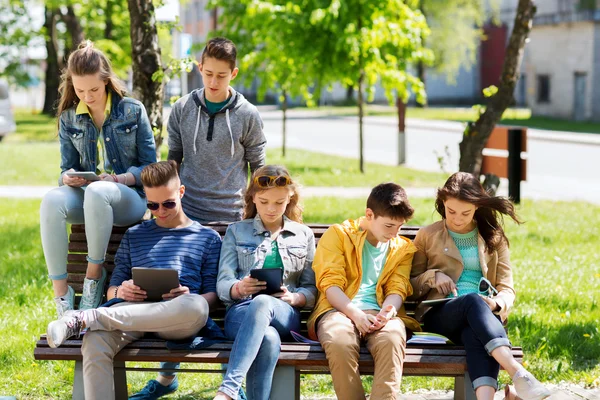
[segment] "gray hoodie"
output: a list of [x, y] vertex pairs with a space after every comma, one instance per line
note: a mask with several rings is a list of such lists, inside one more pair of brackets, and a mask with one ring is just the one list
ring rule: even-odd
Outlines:
[[243, 199], [248, 177], [248, 164], [252, 172], [265, 164], [266, 139], [263, 132], [263, 123], [256, 107], [247, 101], [242, 94], [230, 87], [230, 101], [219, 111], [211, 116], [206, 106], [204, 96], [204, 89], [197, 89], [180, 99], [173, 105], [167, 128], [168, 134], [169, 158], [181, 162], [180, 174], [182, 183], [187, 189], [182, 201], [183, 209], [189, 216], [202, 222], [211, 221], [237, 221], [242, 219], [244, 203]]

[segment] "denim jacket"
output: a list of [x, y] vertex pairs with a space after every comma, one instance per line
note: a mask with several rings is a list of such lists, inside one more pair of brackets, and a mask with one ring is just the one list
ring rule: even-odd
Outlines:
[[[234, 284], [248, 275], [251, 269], [262, 268], [267, 252], [271, 247], [272, 241], [269, 230], [265, 229], [258, 214], [254, 219], [248, 219], [231, 224], [228, 228], [224, 237], [221, 250], [217, 283], [217, 294], [227, 307], [236, 302], [231, 297], [230, 291]], [[317, 290], [315, 284], [315, 277], [312, 266], [315, 250], [315, 242], [314, 235], [311, 229], [304, 225], [293, 221], [284, 216], [284, 225], [276, 240], [284, 267], [283, 276], [283, 283], [287, 286], [289, 291], [303, 294], [306, 298], [305, 308], [311, 309], [314, 307]]]
[[[143, 195], [141, 179], [141, 172], [144, 166], [156, 162], [156, 153], [153, 132], [143, 104], [135, 99], [119, 96], [113, 92], [111, 113], [104, 123], [102, 129], [105, 142], [106, 153], [116, 174], [130, 172], [134, 175], [136, 182], [136, 188], [139, 194]], [[61, 156], [61, 175], [58, 182], [59, 186], [63, 185], [62, 174], [72, 168], [76, 171], [96, 171], [99, 131], [88, 114], [76, 115], [76, 106], [63, 111], [60, 116], [59, 133]]]

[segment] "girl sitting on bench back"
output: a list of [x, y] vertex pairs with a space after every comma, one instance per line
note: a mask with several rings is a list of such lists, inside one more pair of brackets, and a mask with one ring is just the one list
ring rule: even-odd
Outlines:
[[[67, 264], [68, 242], [66, 224], [85, 224], [87, 247], [87, 267], [79, 309], [97, 308], [102, 300], [107, 274], [103, 264], [113, 225], [126, 226], [136, 223], [142, 218], [146, 210], [146, 201], [141, 182], [141, 172], [144, 166], [157, 161], [153, 134], [144, 106], [139, 101], [125, 96], [125, 87], [116, 76], [107, 57], [89, 41], [85, 41], [70, 55], [61, 79], [58, 113], [58, 132], [61, 156], [61, 174], [58, 180], [59, 187], [47, 192], [42, 201], [40, 211], [40, 225], [42, 245], [49, 276], [52, 281], [58, 317], [74, 307], [75, 292], [67, 283]], [[89, 173], [86, 177], [74, 176], [82, 172]]]
[[550, 395], [549, 391], [529, 372], [513, 358], [507, 336], [502, 323], [506, 318], [515, 298], [507, 238], [502, 227], [502, 216], [507, 215], [520, 224], [512, 203], [506, 198], [491, 196], [486, 192], [477, 178], [469, 173], [459, 172], [452, 175], [438, 192], [435, 207], [443, 219], [419, 230], [414, 242], [418, 250], [413, 259], [411, 278], [415, 298], [431, 300], [449, 298], [446, 302], [436, 304], [431, 307], [422, 303], [417, 307], [416, 317], [424, 323], [424, 330], [444, 335], [454, 342], [465, 346], [468, 371], [478, 400], [493, 399], [498, 386], [497, 381], [500, 365], [508, 372], [512, 379], [519, 397], [525, 400], [540, 400]]

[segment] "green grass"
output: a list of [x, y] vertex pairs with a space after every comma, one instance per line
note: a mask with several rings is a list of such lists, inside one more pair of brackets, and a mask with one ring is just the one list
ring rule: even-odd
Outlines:
[[[510, 108], [506, 110], [500, 123], [506, 125], [518, 125], [532, 128], [559, 131], [586, 133], [600, 133], [600, 123], [580, 121], [575, 121], [564, 119], [541, 116], [531, 116], [531, 109], [519, 108]], [[437, 120], [445, 120], [462, 122], [475, 121], [478, 116], [477, 112], [474, 108], [466, 107], [429, 107], [425, 108], [409, 107], [406, 113], [406, 118], [413, 118]], [[358, 112], [356, 106], [326, 106], [324, 107], [310, 109], [304, 108], [295, 108], [290, 111], [292, 116], [294, 112], [309, 110], [326, 115], [337, 116], [355, 116]], [[397, 116], [397, 111], [394, 106], [378, 105], [372, 105], [370, 104], [366, 106], [365, 115], [372, 116]]]
[[[508, 222], [506, 231], [510, 237], [517, 301], [508, 323], [509, 336], [513, 344], [524, 347], [526, 365], [543, 381], [559, 382], [563, 380], [593, 386], [600, 386], [600, 331], [598, 326], [600, 311], [597, 295], [600, 291], [600, 239], [600, 207], [589, 204], [525, 200], [517, 209], [526, 223], [520, 226]], [[35, 342], [54, 314], [51, 290], [42, 254], [39, 233], [39, 200], [0, 200], [0, 328], [0, 377], [0, 395], [13, 395], [20, 399], [67, 399], [70, 395], [74, 364], [70, 362], [50, 361], [36, 361], [32, 358]], [[347, 217], [361, 216], [365, 206], [365, 199], [307, 198], [305, 204], [307, 222], [338, 222]], [[181, 391], [169, 398], [184, 399], [211, 399], [220, 381], [219, 374], [181, 374]], [[330, 377], [318, 375], [302, 376], [302, 394], [307, 396], [333, 395]], [[403, 380], [402, 391], [424, 388], [449, 389], [453, 383], [452, 379], [408, 377]], [[411, 202], [417, 211], [411, 225], [429, 224], [437, 219], [431, 199], [415, 199]], [[127, 374], [131, 393], [140, 389], [154, 374], [138, 372]], [[368, 389], [372, 380], [368, 376], [364, 382]], [[501, 379], [505, 383], [508, 377], [502, 372]]]
[[[360, 174], [358, 160], [298, 150], [289, 149], [286, 158], [282, 158], [280, 149], [268, 149], [267, 154], [267, 161], [272, 164], [282, 164], [287, 166], [293, 176], [306, 186], [354, 186], [371, 187], [385, 181], [394, 181], [406, 186], [436, 186], [445, 180], [446, 176], [440, 173], [424, 172], [404, 167], [392, 166], [370, 163], [365, 164], [366, 174]], [[33, 115], [21, 112], [16, 114], [18, 131], [0, 144], [0, 185], [55, 185], [60, 172], [60, 149], [54, 131], [54, 120], [40, 115]], [[162, 158], [166, 159], [168, 147], [162, 146], [161, 151]], [[50, 136], [46, 132], [53, 132]]]

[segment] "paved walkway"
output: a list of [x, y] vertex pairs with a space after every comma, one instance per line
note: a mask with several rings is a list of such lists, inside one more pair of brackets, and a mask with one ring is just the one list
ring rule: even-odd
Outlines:
[[[600, 400], [600, 389], [585, 389], [580, 386], [568, 383], [558, 384], [559, 385], [550, 384], [546, 386], [551, 390], [552, 394], [547, 400]], [[399, 395], [397, 400], [453, 400], [454, 391], [429, 390], [420, 389], [414, 392]], [[336, 400], [336, 397], [304, 397], [303, 395], [302, 400]], [[504, 390], [499, 390], [496, 394], [494, 400], [504, 400]]]

